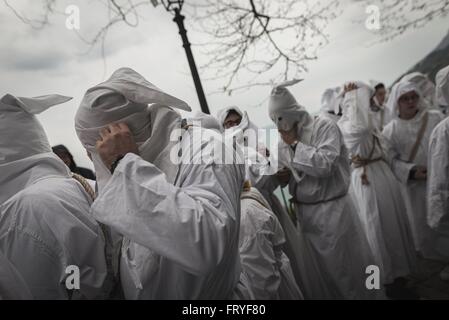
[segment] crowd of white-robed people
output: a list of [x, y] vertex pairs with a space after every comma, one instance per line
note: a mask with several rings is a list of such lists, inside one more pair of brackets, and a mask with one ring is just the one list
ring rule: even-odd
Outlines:
[[[69, 101], [71, 97], [54, 94], [35, 97], [23, 97], [6, 94], [0, 100], [0, 299], [395, 299], [420, 298], [408, 285], [420, 259], [436, 260], [447, 266], [449, 262], [449, 119], [445, 118], [449, 104], [449, 66], [439, 71], [434, 81], [417, 72], [405, 76], [388, 89], [383, 83], [352, 81], [324, 90], [320, 115], [311, 115], [287, 89], [300, 81], [294, 80], [276, 84], [269, 93], [268, 114], [276, 127], [276, 147], [252, 133], [259, 129], [239, 107], [233, 106], [221, 109], [215, 117], [204, 113], [186, 113], [192, 109], [182, 100], [160, 89], [131, 68], [120, 68], [106, 81], [87, 89], [74, 119], [76, 132], [95, 168], [96, 182], [75, 174], [53, 153], [43, 127], [35, 116], [51, 107]], [[281, 202], [274, 191], [287, 186], [291, 199]], [[449, 280], [449, 267], [444, 267], [439, 275], [443, 281]]]

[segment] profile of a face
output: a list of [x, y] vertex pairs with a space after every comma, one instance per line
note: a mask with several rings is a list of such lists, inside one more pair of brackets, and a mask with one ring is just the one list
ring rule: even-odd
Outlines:
[[399, 118], [407, 120], [411, 119], [417, 114], [418, 110], [419, 95], [414, 91], [410, 91], [400, 96], [398, 100], [399, 112]]
[[297, 125], [295, 124], [292, 129], [288, 130], [277, 129], [282, 139], [286, 144], [291, 145], [297, 142], [298, 138], [297, 133]]
[[228, 114], [223, 123], [223, 127], [226, 129], [228, 129], [239, 125], [242, 119], [242, 118], [236, 111], [232, 110], [228, 113]]

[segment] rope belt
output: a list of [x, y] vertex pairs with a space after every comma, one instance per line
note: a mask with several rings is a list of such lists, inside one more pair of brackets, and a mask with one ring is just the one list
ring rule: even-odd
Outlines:
[[375, 150], [376, 144], [378, 145], [381, 151], [382, 151], [382, 147], [378, 138], [374, 135], [373, 136], [372, 147], [369, 154], [368, 158], [363, 158], [359, 155], [356, 155], [351, 158], [351, 163], [355, 166], [353, 167], [358, 168], [362, 167], [363, 171], [361, 176], [362, 184], [364, 185], [368, 185], [370, 184], [366, 173], [366, 167], [370, 164], [383, 160], [383, 156], [382, 156], [372, 159]]
[[334, 197], [327, 199], [321, 200], [314, 202], [307, 202], [299, 201], [294, 197], [293, 196], [290, 200], [289, 198], [290, 205], [290, 209], [293, 211], [291, 212], [295, 212], [294, 208], [296, 204], [297, 205], [315, 205], [325, 203], [332, 201], [338, 200], [345, 197], [347, 194], [347, 192], [343, 193], [345, 194], [338, 195]]
[[374, 159], [364, 159], [362, 158], [358, 155], [352, 157], [351, 162], [353, 164], [354, 168], [358, 168], [362, 167], [363, 171], [361, 177], [363, 186], [364, 185], [368, 185], [370, 184], [366, 173], [366, 167], [370, 164], [383, 160], [383, 157], [379, 157]]
[[85, 178], [78, 174], [74, 173], [72, 173], [72, 177], [80, 183], [83, 187], [90, 197], [92, 201], [94, 201], [96, 196], [95, 193], [95, 192]]

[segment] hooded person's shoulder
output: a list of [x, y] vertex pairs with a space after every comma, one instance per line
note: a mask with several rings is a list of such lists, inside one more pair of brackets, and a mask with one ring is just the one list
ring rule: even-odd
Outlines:
[[449, 117], [447, 117], [439, 123], [435, 128], [432, 133], [432, 137], [443, 136], [447, 137], [449, 140]]
[[76, 167], [74, 171], [73, 172], [78, 174], [87, 179], [94, 180], [96, 180], [96, 177], [93, 171], [87, 168], [81, 167]]
[[440, 111], [435, 109], [431, 109], [427, 111], [427, 112], [429, 116], [429, 120], [434, 121], [439, 123], [441, 121], [445, 118], [444, 114]]
[[327, 117], [323, 117], [319, 116], [314, 119], [314, 124], [315, 130], [321, 131], [322, 133], [327, 132], [336, 132], [341, 133], [340, 129], [337, 123], [331, 119]]

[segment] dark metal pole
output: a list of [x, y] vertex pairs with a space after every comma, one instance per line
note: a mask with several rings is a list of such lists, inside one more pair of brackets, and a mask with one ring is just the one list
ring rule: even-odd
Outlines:
[[205, 95], [202, 86], [199, 74], [197, 70], [192, 51], [191, 50], [190, 44], [187, 37], [187, 32], [184, 26], [183, 22], [185, 17], [180, 13], [179, 9], [175, 9], [175, 16], [173, 21], [177, 23], [179, 29], [179, 33], [181, 36], [183, 42], [183, 46], [185, 50], [190, 68], [196, 89], [201, 108], [202, 112], [207, 113], [205, 114], [210, 114]]

